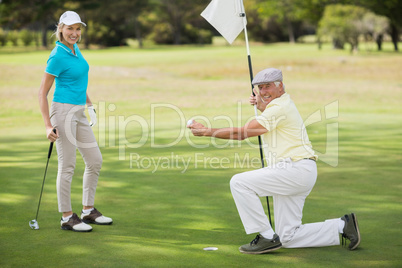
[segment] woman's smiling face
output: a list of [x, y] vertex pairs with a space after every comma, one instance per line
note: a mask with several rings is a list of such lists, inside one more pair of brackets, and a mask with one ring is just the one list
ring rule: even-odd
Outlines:
[[62, 37], [63, 37], [62, 42], [64, 44], [70, 48], [73, 48], [73, 45], [79, 41], [81, 36], [81, 27], [82, 27], [80, 23], [76, 23], [78, 24], [68, 25], [64, 25], [61, 31]]

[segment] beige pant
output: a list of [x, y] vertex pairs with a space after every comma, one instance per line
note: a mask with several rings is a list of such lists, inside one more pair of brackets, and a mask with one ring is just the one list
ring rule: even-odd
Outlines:
[[84, 113], [86, 106], [53, 102], [50, 111], [50, 119], [53, 127], [57, 128], [59, 136], [56, 143], [58, 158], [57, 192], [59, 212], [67, 212], [72, 211], [71, 200], [71, 184], [76, 162], [76, 149], [78, 149], [82, 156], [85, 163], [85, 171], [83, 177], [83, 194], [82, 205], [87, 206], [93, 206], [99, 173], [102, 165], [102, 156], [94, 135], [92, 130]]
[[316, 163], [311, 160], [302, 160], [295, 162], [288, 159], [277, 164], [275, 168], [269, 167], [243, 173], [237, 174], [232, 178], [230, 184], [232, 193], [241, 219], [246, 232], [248, 234], [266, 231], [272, 228], [265, 214], [264, 209], [259, 198], [263, 196], [273, 196], [275, 227], [275, 231], [279, 236], [284, 247], [288, 248], [311, 247], [318, 247], [336, 245], [340, 244], [338, 231], [339, 219], [333, 219], [322, 222], [307, 224], [302, 224], [302, 212], [306, 197], [309, 195], [316, 181], [317, 175], [317, 170]]

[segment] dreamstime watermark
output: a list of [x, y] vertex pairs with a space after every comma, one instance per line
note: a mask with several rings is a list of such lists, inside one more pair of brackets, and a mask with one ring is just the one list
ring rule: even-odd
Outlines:
[[[218, 148], [239, 148], [246, 146], [258, 149], [259, 145], [256, 139], [247, 139], [242, 142], [231, 140], [219, 140], [212, 137], [208, 143], [203, 142], [197, 143], [200, 138], [195, 138], [186, 127], [188, 119], [182, 109], [175, 105], [166, 103], [150, 104], [149, 114], [135, 114], [125, 115], [119, 114], [117, 106], [113, 103], [99, 102], [97, 106], [98, 116], [98, 144], [100, 148], [111, 147], [118, 147], [118, 160], [129, 160], [131, 168], [149, 169], [155, 172], [159, 169], [174, 168], [185, 172], [191, 165], [197, 168], [203, 167], [200, 163], [196, 165], [200, 156], [196, 153], [191, 157], [178, 156], [172, 152], [168, 155], [156, 157], [148, 157], [139, 154], [134, 150], [146, 146], [154, 149], [173, 148], [184, 140], [187, 145], [195, 150], [209, 147]], [[305, 120], [300, 129], [307, 128], [316, 124], [324, 124], [326, 128], [326, 137], [325, 148], [322, 152], [314, 150], [321, 161], [335, 168], [338, 164], [338, 123], [335, 119], [339, 117], [339, 101], [334, 101], [313, 112]], [[192, 116], [191, 119], [202, 122], [207, 128], [217, 124], [229, 127], [242, 127], [246, 123], [254, 119], [254, 114], [247, 118], [242, 117], [242, 104], [238, 101], [236, 117], [220, 115], [210, 118], [203, 115]], [[223, 168], [239, 166], [234, 163], [242, 163], [241, 159], [237, 158], [213, 157], [209, 158], [204, 155], [201, 161], [209, 167]], [[72, 143], [87, 148], [97, 145], [93, 143], [84, 143], [76, 141], [73, 129], [70, 125], [76, 111], [75, 107], [67, 116], [65, 127], [68, 137]], [[160, 131], [158, 118], [163, 118], [168, 113], [170, 120], [174, 122], [175, 134], [168, 137]], [[246, 158], [244, 166], [248, 168], [261, 168], [260, 158], [255, 158]], [[277, 146], [277, 133], [273, 132], [268, 142], [271, 148]], [[270, 121], [278, 124], [287, 117], [285, 115]], [[302, 137], [307, 151], [309, 146], [308, 137]], [[135, 128], [135, 135], [131, 134]], [[277, 158], [272, 160], [277, 163]], [[275, 130], [275, 125], [271, 126]]]

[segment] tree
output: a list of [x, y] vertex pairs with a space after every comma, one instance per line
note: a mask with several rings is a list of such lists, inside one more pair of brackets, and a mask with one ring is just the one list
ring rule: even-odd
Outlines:
[[293, 27], [292, 23], [298, 20], [299, 16], [299, 9], [298, 0], [283, 0], [279, 1], [275, 0], [267, 0], [263, 1], [259, 1], [257, 8], [259, 14], [266, 17], [276, 17], [279, 22], [283, 22], [286, 26], [289, 40], [290, 43], [295, 43], [295, 36]]
[[376, 41], [377, 45], [379, 51], [382, 50], [382, 43], [384, 35], [388, 30], [389, 26], [389, 19], [384, 16], [379, 16], [371, 12], [369, 12], [365, 14], [363, 18], [363, 22], [365, 27], [365, 33], [370, 36]]
[[142, 46], [142, 35], [141, 26], [138, 20], [138, 18], [143, 11], [149, 9], [149, 0], [120, 0], [116, 1], [106, 0], [80, 0], [78, 9], [81, 16], [81, 13], [87, 23], [86, 36], [86, 44], [89, 45], [89, 43], [98, 44], [104, 46], [118, 46], [125, 45], [127, 38], [135, 37], [138, 41], [141, 48]]
[[209, 4], [210, 0], [194, 0], [190, 1], [186, 0], [154, 0], [157, 7], [157, 13], [159, 20], [160, 25], [156, 25], [156, 28], [164, 28], [169, 31], [171, 31], [173, 44], [191, 43], [197, 40], [190, 41], [192, 39], [198, 39], [194, 30], [194, 25], [198, 25], [202, 24], [203, 18], [199, 15], [205, 7]]
[[359, 35], [364, 33], [365, 30], [363, 21], [362, 19], [368, 11], [364, 8], [350, 5], [343, 5], [338, 4], [334, 5], [328, 5], [325, 9], [324, 14], [322, 18], [319, 23], [319, 27], [318, 34], [320, 36], [327, 35], [332, 37], [335, 48], [343, 48], [344, 43], [349, 43], [351, 46], [351, 50], [358, 50], [358, 41]]
[[361, 0], [359, 4], [369, 9], [376, 14], [385, 16], [385, 17], [389, 18], [390, 22], [390, 33], [394, 46], [394, 50], [398, 52], [398, 45], [400, 28], [402, 27], [402, 18], [401, 14], [402, 8], [402, 0]]
[[126, 34], [123, 36], [126, 38], [134, 36], [137, 40], [141, 49], [143, 46], [142, 37], [142, 27], [139, 18], [143, 12], [149, 10], [152, 6], [149, 0], [119, 0], [121, 1], [111, 2], [110, 10], [113, 10], [117, 14], [123, 18], [123, 24], [126, 25], [125, 30]]
[[[149, 0], [118, 0], [114, 1], [108, 0], [74, 0], [70, 1], [54, 0], [2, 0], [0, 3], [0, 25], [10, 29], [18, 29], [34, 24], [39, 21], [42, 32], [42, 42], [43, 46], [47, 46], [47, 32], [49, 28], [56, 25], [60, 15], [67, 10], [73, 10], [80, 14], [82, 20], [88, 24], [87, 33], [94, 33], [84, 40], [88, 47], [91, 37], [106, 45], [121, 45], [124, 39], [131, 35], [132, 29], [138, 29], [135, 18], [143, 9], [148, 4]], [[140, 36], [140, 31], [136, 31], [138, 39]]]
[[1, 19], [0, 23], [10, 29], [19, 29], [28, 25], [33, 22], [38, 21], [42, 32], [42, 44], [45, 48], [47, 45], [47, 31], [49, 26], [59, 19], [56, 16], [56, 12], [61, 6], [62, 0], [4, 0], [0, 3], [1, 9], [1, 16], [0, 14]]

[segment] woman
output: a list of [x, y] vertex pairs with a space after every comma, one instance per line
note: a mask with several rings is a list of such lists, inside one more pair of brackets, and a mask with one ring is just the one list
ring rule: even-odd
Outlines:
[[[112, 224], [112, 219], [104, 216], [93, 206], [98, 178], [102, 163], [102, 156], [94, 135], [84, 113], [86, 104], [92, 121], [91, 125], [96, 124], [96, 115], [87, 91], [89, 65], [83, 57], [76, 43], [81, 39], [81, 27], [87, 25], [81, 21], [78, 14], [72, 11], [67, 11], [61, 15], [57, 29], [55, 33], [57, 37], [56, 46], [51, 53], [47, 65], [41, 84], [39, 92], [39, 102], [42, 115], [45, 123], [47, 138], [52, 142], [56, 142], [58, 158], [57, 192], [59, 212], [62, 212], [61, 229], [82, 232], [88, 232], [93, 229], [88, 223], [104, 225]], [[80, 218], [72, 211], [71, 202], [71, 183], [75, 168], [77, 147], [85, 162], [85, 171], [83, 177], [83, 208]], [[51, 107], [50, 114], [47, 98], [48, 93], [52, 86], [56, 80], [55, 90]]]

